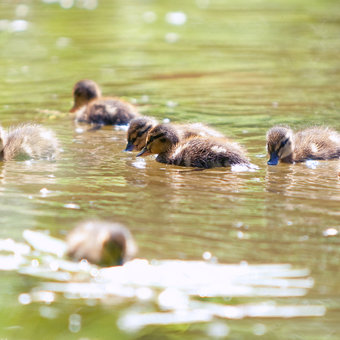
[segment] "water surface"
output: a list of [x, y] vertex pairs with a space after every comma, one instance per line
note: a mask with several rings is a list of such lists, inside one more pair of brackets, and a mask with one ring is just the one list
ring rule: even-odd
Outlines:
[[[295, 129], [316, 124], [332, 126], [339, 131], [340, 85], [340, 4], [336, 1], [248, 1], [226, 2], [221, 0], [173, 1], [120, 1], [109, 1], [4, 1], [0, 3], [0, 104], [1, 124], [6, 127], [22, 122], [35, 121], [54, 129], [65, 151], [57, 162], [8, 162], [0, 165], [0, 238], [12, 238], [21, 242], [23, 229], [47, 230], [60, 239], [80, 220], [93, 217], [121, 222], [131, 229], [139, 245], [139, 258], [201, 260], [203, 253], [209, 252], [221, 263], [237, 263], [263, 264], [288, 263], [297, 268], [308, 268], [316, 284], [305, 297], [270, 299], [281, 304], [320, 304], [327, 308], [326, 316], [318, 318], [282, 319], [250, 319], [220, 321], [229, 327], [229, 338], [246, 339], [258, 336], [269, 339], [337, 339], [340, 335], [339, 258], [340, 196], [339, 161], [271, 167], [266, 166], [265, 132], [276, 123], [289, 124]], [[95, 79], [101, 86], [104, 94], [120, 96], [138, 105], [141, 111], [160, 120], [168, 118], [175, 122], [205, 122], [246, 146], [253, 163], [259, 166], [259, 171], [235, 173], [226, 168], [197, 171], [156, 163], [151, 157], [140, 160], [132, 153], [124, 153], [126, 133], [109, 127], [89, 133], [84, 125], [76, 126], [68, 112], [71, 105], [71, 88], [81, 78]], [[38, 285], [40, 280], [14, 273], [0, 272], [0, 337], [11, 339], [54, 338], [126, 338], [203, 339], [210, 335], [212, 324], [189, 324], [173, 326], [149, 326], [134, 334], [125, 333], [116, 326], [117, 319], [134, 308], [134, 301], [124, 301], [117, 305], [94, 304], [78, 300], [61, 299], [48, 307], [44, 303], [20, 304], [17, 297]], [[257, 298], [230, 298], [230, 304], [259, 302]], [[77, 318], [82, 317], [81, 329], [72, 328]], [[181, 12], [176, 20], [166, 15], [170, 12]]]

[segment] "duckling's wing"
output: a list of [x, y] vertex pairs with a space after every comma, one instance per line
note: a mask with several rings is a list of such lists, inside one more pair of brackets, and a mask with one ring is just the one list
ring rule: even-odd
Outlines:
[[295, 161], [304, 161], [309, 159], [318, 160], [323, 160], [336, 158], [340, 158], [340, 134], [333, 130], [329, 128], [313, 127], [296, 133], [294, 141], [296, 146], [294, 148], [295, 152], [294, 157]]
[[87, 122], [96, 124], [101, 125], [126, 125], [134, 118], [138, 115], [137, 110], [130, 104], [126, 102], [122, 101], [118, 99], [99, 99], [101, 100], [96, 100], [90, 103], [87, 108], [86, 111]]
[[193, 138], [185, 142], [178, 144], [171, 156], [172, 163], [181, 166], [188, 166], [202, 168], [227, 167], [236, 164], [250, 164], [248, 160], [239, 148], [234, 146], [233, 143], [217, 143], [215, 140], [207, 138]]

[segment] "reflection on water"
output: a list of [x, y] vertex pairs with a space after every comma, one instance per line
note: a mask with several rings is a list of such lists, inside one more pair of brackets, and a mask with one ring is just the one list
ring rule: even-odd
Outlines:
[[[80, 219], [97, 218], [120, 222], [130, 228], [139, 243], [140, 256], [153, 265], [152, 259], [178, 259], [186, 263], [208, 257], [219, 263], [249, 263], [248, 269], [263, 264], [290, 263], [291, 269], [308, 268], [315, 282], [306, 295], [282, 298], [272, 297], [259, 301], [251, 297], [231, 297], [181, 300], [188, 306], [180, 317], [209, 320], [208, 325], [152, 326], [155, 320], [165, 324], [179, 320], [175, 311], [160, 313], [160, 306], [178, 295], [165, 294], [147, 310], [135, 305], [136, 299], [115, 298], [119, 306], [100, 304], [94, 299], [70, 300], [58, 293], [44, 291], [40, 286], [53, 278], [41, 279], [15, 272], [2, 272], [0, 282], [0, 337], [15, 338], [69, 338], [78, 337], [171, 339], [179, 336], [184, 339], [214, 337], [250, 338], [261, 335], [269, 339], [289, 339], [293, 336], [307, 339], [339, 339], [339, 200], [340, 196], [339, 161], [332, 161], [270, 167], [266, 166], [265, 133], [274, 124], [289, 124], [295, 129], [313, 125], [329, 125], [339, 131], [339, 2], [318, 0], [282, 1], [271, 2], [267, 0], [228, 2], [222, 0], [172, 1], [71, 1], [0, 2], [0, 103], [1, 125], [7, 127], [23, 121], [35, 121], [54, 129], [65, 151], [57, 162], [8, 162], [0, 165], [0, 238], [23, 242], [22, 233], [26, 228], [43, 230], [62, 238]], [[90, 132], [85, 125], [75, 125], [68, 113], [73, 83], [84, 78], [94, 79], [101, 85], [104, 94], [124, 97], [137, 105], [142, 112], [159, 120], [168, 119], [174, 122], [201, 122], [209, 124], [246, 147], [252, 162], [260, 168], [254, 172], [233, 172], [228, 169], [193, 171], [157, 163], [152, 157], [137, 159], [134, 153], [122, 153], [126, 142], [125, 132], [107, 128]], [[281, 319], [215, 320], [218, 314], [252, 316], [259, 310]], [[284, 319], [289, 311], [304, 315], [304, 306], [316, 306], [315, 315], [325, 306], [327, 313], [318, 318]], [[8, 267], [37, 266], [37, 261], [25, 263], [25, 255], [4, 260]], [[151, 325], [131, 336], [123, 333], [121, 329], [142, 327]], [[80, 269], [69, 267], [61, 273], [68, 281], [68, 271]], [[148, 296], [149, 290], [139, 290], [139, 296]]]
[[[66, 244], [62, 241], [34, 231], [25, 230], [23, 236], [33, 248], [32, 253], [26, 244], [15, 243], [12, 239], [0, 240], [0, 250], [12, 254], [0, 257], [0, 270], [16, 270], [22, 274], [56, 282], [42, 283], [30, 293], [19, 294], [19, 302], [25, 306], [33, 302], [44, 302], [50, 304], [56, 301], [56, 293], [63, 293], [66, 298], [73, 299], [98, 300], [107, 304], [117, 304], [117, 297], [133, 299], [145, 306], [137, 313], [128, 313], [118, 321], [119, 327], [126, 331], [137, 331], [148, 325], [157, 325], [213, 321], [214, 317], [230, 319], [242, 319], [248, 317], [282, 317], [287, 318], [321, 316], [325, 315], [325, 307], [321, 305], [293, 305], [277, 306], [267, 302], [233, 306], [205, 302], [206, 298], [257, 297], [303, 297], [314, 284], [314, 280], [308, 276], [310, 271], [303, 269], [294, 269], [289, 265], [251, 265], [245, 264], [227, 265], [198, 261], [183, 261], [173, 260], [149, 262], [145, 260], [136, 259], [121, 266], [100, 269], [83, 261], [75, 263], [59, 258], [65, 256]], [[166, 311], [169, 313], [150, 313], [151, 305], [146, 308], [145, 303], [156, 305], [156, 310]]]
[[55, 174], [58, 168], [58, 163], [56, 162], [28, 160], [29, 161], [10, 161], [4, 162], [1, 166], [1, 171], [0, 176], [1, 184], [5, 185], [9, 185], [18, 182], [18, 178], [20, 179], [20, 183], [24, 185], [35, 184], [41, 185], [48, 184], [55, 184], [56, 182]]
[[314, 161], [292, 165], [282, 165], [278, 167], [268, 167], [266, 174], [266, 188], [268, 192], [281, 194], [286, 196], [295, 197], [307, 197], [311, 199], [322, 200], [340, 200], [340, 184], [337, 180], [337, 175], [340, 168], [340, 162], [336, 160], [333, 161]]

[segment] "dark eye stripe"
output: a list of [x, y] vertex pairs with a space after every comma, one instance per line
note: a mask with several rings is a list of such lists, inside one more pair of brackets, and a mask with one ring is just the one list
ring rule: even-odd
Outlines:
[[282, 142], [281, 145], [282, 146], [283, 146], [288, 142], [289, 138], [288, 138]]
[[137, 137], [140, 137], [145, 133], [150, 130], [152, 126], [151, 125], [149, 126], [145, 129], [146, 130], [140, 131], [137, 133]]
[[139, 138], [145, 133], [150, 130], [152, 126], [148, 126], [145, 130], [141, 131], [138, 132], [136, 137], [132, 138], [129, 138], [129, 142], [133, 144], [136, 142], [137, 138]]
[[136, 131], [132, 131], [128, 133], [128, 142], [133, 143], [134, 143], [137, 138], [138, 137], [132, 137], [132, 134], [136, 133], [134, 132]]
[[155, 136], [151, 136], [148, 142], [147, 141], [147, 145], [148, 145], [155, 140], [164, 136], [165, 134], [163, 133], [161, 133]]
[[135, 128], [130, 127], [129, 130], [129, 134], [128, 132], [129, 136], [130, 136], [135, 133], [137, 133], [136, 139], [138, 136], [139, 132], [136, 132], [143, 128], [146, 124], [145, 122], [141, 124], [134, 127]]
[[288, 137], [287, 139], [286, 139], [282, 142], [281, 143], [279, 149], [278, 147], [278, 151], [286, 145], [289, 139]]
[[146, 122], [143, 123], [139, 125], [138, 124], [135, 130], [136, 130], [136, 131], [143, 128], [146, 124]]

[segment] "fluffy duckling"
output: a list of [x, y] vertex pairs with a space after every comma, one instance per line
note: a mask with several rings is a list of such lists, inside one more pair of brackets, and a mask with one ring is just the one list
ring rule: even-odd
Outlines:
[[334, 130], [326, 127], [314, 127], [303, 130], [293, 134], [293, 131], [289, 127], [281, 126], [275, 126], [268, 131], [267, 136], [267, 151], [270, 157], [267, 165], [277, 165], [279, 161], [286, 163], [303, 162], [307, 160], [322, 160], [338, 158], [340, 157], [340, 134]]
[[113, 223], [97, 221], [88, 221], [82, 223], [69, 233], [66, 240], [67, 244], [67, 255], [76, 260], [85, 259], [92, 263], [104, 266], [108, 266], [121, 265], [128, 260], [135, 256], [137, 248], [130, 232], [123, 226], [117, 223]]
[[[128, 142], [124, 151], [134, 151], [132, 150], [141, 151], [145, 146], [148, 133], [152, 128], [159, 124], [154, 118], [148, 117], [139, 117], [131, 120], [127, 134], [127, 140]], [[177, 130], [180, 140], [186, 139], [190, 137], [196, 136], [207, 137], [225, 137], [221, 133], [201, 123], [194, 123], [190, 124], [186, 124], [182, 125], [176, 124], [171, 124]]]
[[74, 104], [70, 111], [76, 113], [76, 120], [80, 122], [90, 123], [98, 125], [125, 125], [129, 123], [131, 119], [132, 119], [139, 115], [136, 108], [129, 103], [117, 98], [105, 97], [101, 97], [101, 91], [97, 84], [91, 80], [81, 80], [75, 84], [73, 90]]
[[203, 168], [222, 167], [237, 165], [243, 165], [250, 168], [253, 167], [245, 155], [243, 148], [237, 144], [226, 139], [220, 138], [211, 138], [195, 136], [185, 139], [181, 141], [177, 130], [170, 124], [160, 124], [149, 131], [146, 145], [143, 149], [137, 156], [152, 154], [159, 154], [156, 158], [158, 162], [182, 166]]
[[6, 161], [14, 159], [18, 160], [33, 159], [54, 159], [57, 155], [59, 150], [58, 147], [58, 141], [54, 133], [54, 132], [39, 125], [33, 124], [24, 124], [11, 129], [7, 132], [0, 126], [0, 160], [4, 160]]

